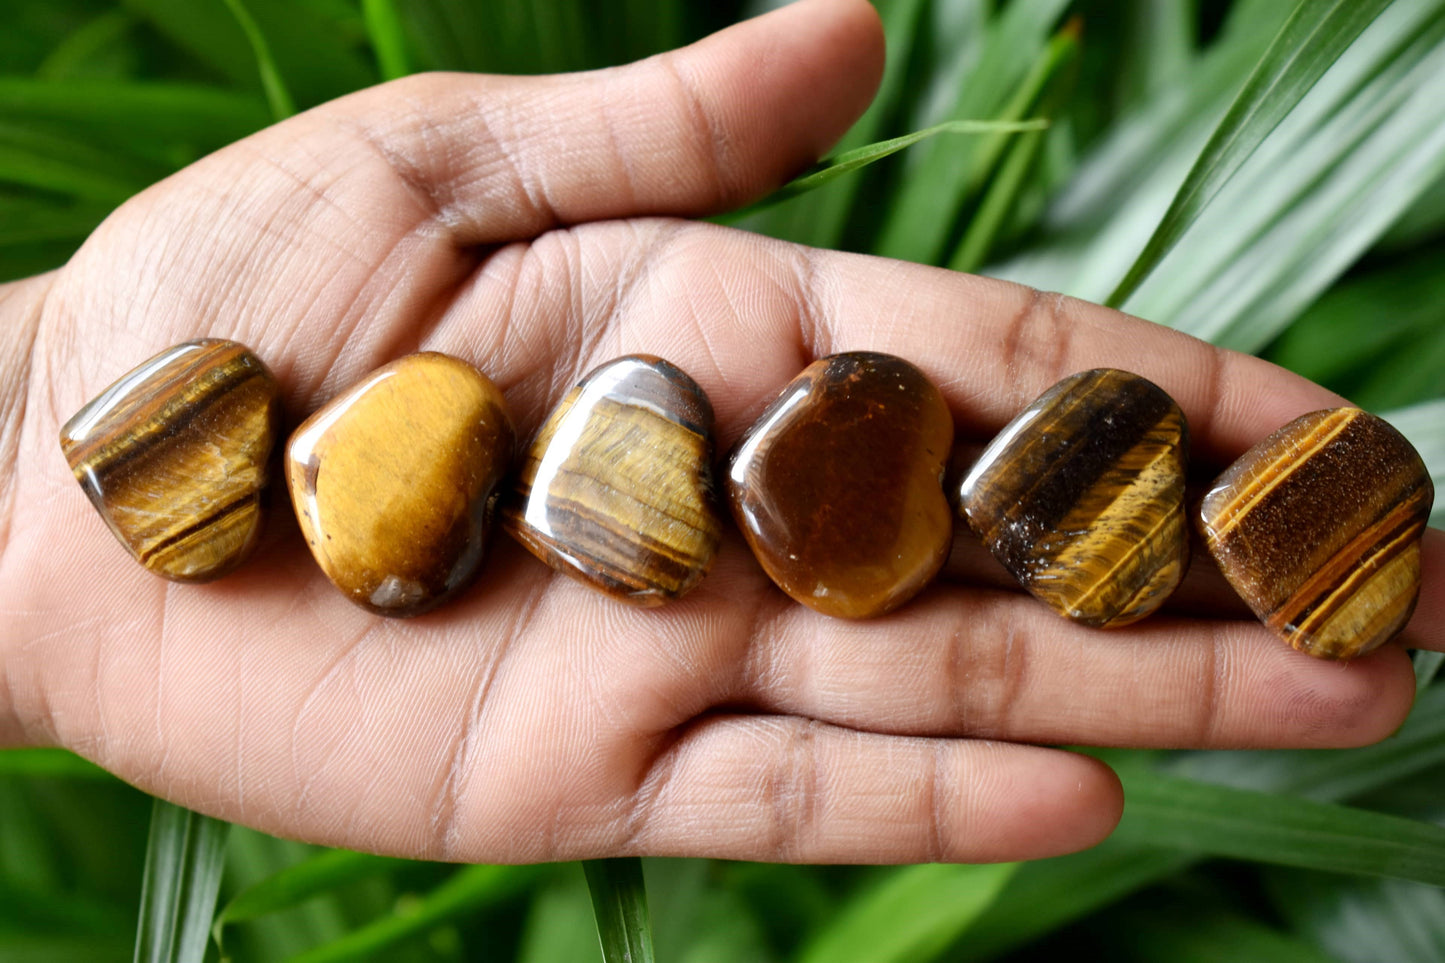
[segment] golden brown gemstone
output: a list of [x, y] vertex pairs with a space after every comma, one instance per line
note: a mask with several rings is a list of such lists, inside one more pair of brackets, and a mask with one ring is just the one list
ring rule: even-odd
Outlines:
[[230, 341], [205, 339], [175, 345], [129, 372], [77, 412], [60, 431], [60, 443], [74, 475], [112, 531], [140, 563], [153, 572], [176, 581], [201, 582], [220, 577], [235, 568], [255, 545], [262, 523], [261, 497], [268, 482], [268, 461], [281, 427], [277, 383], [263, 363], [245, 347]]
[[1372, 650], [1396, 635], [1407, 623], [1417, 600], [1420, 582], [1420, 540], [1433, 503], [1433, 486], [1419, 453], [1398, 431], [1381, 419], [1352, 407], [1313, 412], [1288, 424], [1243, 455], [1216, 482], [1203, 501], [1199, 523], [1207, 545], [1229, 582], [1265, 624], [1300, 651], [1323, 658], [1350, 659]]
[[435, 352], [406, 356], [375, 371], [321, 408], [293, 433], [286, 450], [286, 477], [301, 528], [319, 565], [335, 585], [354, 603], [385, 616], [413, 616], [434, 608], [469, 584], [480, 566], [499, 489], [513, 454], [514, 434], [501, 393], [489, 379], [464, 361]]
[[654, 356], [636, 355], [616, 359], [590, 372], [553, 410], [522, 462], [514, 496], [503, 508], [503, 526], [536, 556], [554, 568], [610, 595], [643, 606], [654, 606], [684, 595], [704, 577], [719, 543], [723, 526], [714, 505], [712, 409], [702, 389], [680, 369]]
[[1065, 617], [1096, 627], [1126, 625], [1158, 609], [1178, 585], [1189, 563], [1184, 501], [1188, 432], [1182, 411], [1164, 391], [1140, 376], [1111, 368], [1078, 373], [1058, 383], [1015, 418], [986, 449], [960, 485], [960, 510], [991, 551], [1025, 588]]
[[896, 356], [854, 351], [817, 360], [790, 383], [745, 434], [731, 456], [725, 483], [730, 508], [756, 557], [772, 580], [794, 599], [828, 615], [859, 619], [880, 615], [904, 603], [928, 583], [948, 555], [953, 521], [941, 483], [952, 440], [952, 419], [941, 393], [917, 368]]

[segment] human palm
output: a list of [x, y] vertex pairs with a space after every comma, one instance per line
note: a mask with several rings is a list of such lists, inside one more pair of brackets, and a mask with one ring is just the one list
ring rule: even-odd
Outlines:
[[[205, 587], [164, 583], [129, 562], [71, 478], [55, 439], [66, 417], [126, 369], [171, 343], [206, 335], [252, 347], [279, 376], [293, 423], [371, 369], [414, 349], [440, 350], [470, 360], [500, 385], [524, 439], [587, 369], [626, 352], [659, 353], [689, 372], [711, 396], [724, 448], [808, 360], [837, 350], [876, 349], [914, 360], [944, 391], [963, 437], [982, 442], [1059, 376], [1100, 365], [1135, 370], [1166, 388], [1190, 416], [1197, 456], [1222, 464], [1295, 415], [1339, 400], [1280, 369], [1095, 306], [934, 268], [802, 248], [681, 218], [723, 210], [765, 193], [817, 157], [867, 104], [882, 65], [877, 19], [862, 0], [814, 0], [740, 26], [678, 53], [604, 73], [531, 79], [432, 74], [361, 92], [278, 125], [203, 160], [123, 206], [60, 272], [0, 291], [17, 361], [0, 382], [0, 448], [15, 466], [0, 493], [0, 742], [66, 745], [159, 796], [285, 836], [428, 858], [514, 862], [637, 853], [813, 861], [991, 860], [1043, 856], [1091, 845], [1119, 818], [1120, 787], [1105, 765], [1086, 757], [1022, 743], [1157, 746], [1333, 746], [1383, 738], [1407, 713], [1414, 685], [1406, 656], [1394, 645], [1343, 667], [1296, 654], [1251, 621], [1161, 616], [1115, 632], [1076, 628], [1017, 590], [941, 583], [895, 614], [863, 624], [832, 620], [793, 603], [770, 585], [737, 536], [727, 539], [707, 580], [682, 602], [642, 611], [590, 592], [498, 538], [477, 584], [454, 604], [412, 621], [385, 620], [354, 607], [328, 585], [278, 499], [263, 547], [238, 573]], [[1441, 539], [1426, 543], [1427, 583], [1408, 644], [1445, 649]]]

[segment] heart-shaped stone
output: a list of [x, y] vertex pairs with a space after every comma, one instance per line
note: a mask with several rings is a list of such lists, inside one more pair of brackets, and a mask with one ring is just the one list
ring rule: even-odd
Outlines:
[[318, 410], [292, 434], [286, 449], [286, 477], [301, 529], [321, 569], [352, 602], [381, 615], [412, 616], [432, 609], [463, 589], [474, 577], [482, 560], [500, 485], [509, 469], [515, 437], [501, 392], [484, 374], [460, 359], [431, 352], [406, 356], [378, 369]]
[[952, 517], [941, 482], [953, 439], [952, 417], [940, 392], [919, 369], [901, 359], [880, 353], [852, 352], [819, 359], [795, 378], [747, 431], [730, 458], [725, 484], [730, 508], [757, 559], [776, 584], [796, 600], [828, 615], [852, 618], [874, 617], [898, 607], [922, 589], [940, 569], [952, 542]]
[[268, 483], [271, 451], [282, 427], [277, 383], [264, 364], [244, 346], [225, 340], [206, 339], [177, 344], [130, 371], [76, 413], [60, 431], [60, 444], [75, 477], [115, 535], [139, 562], [154, 573], [176, 581], [205, 582], [230, 572], [250, 553], [262, 527], [262, 494]]
[[1111, 368], [1075, 374], [1053, 386], [1004, 428], [971, 469], [960, 487], [960, 508], [974, 531], [1025, 588], [1065, 617], [1096, 627], [1125, 625], [1151, 614], [1174, 591], [1188, 566], [1188, 544], [1184, 499], [1188, 435], [1185, 417], [1170, 395], [1140, 376]]
[[1385, 420], [1348, 406], [1311, 413], [1291, 422], [1245, 453], [1217, 479], [1201, 504], [1200, 526], [1209, 550], [1230, 583], [1264, 623], [1298, 650], [1321, 658], [1350, 659], [1371, 651], [1395, 636], [1408, 623], [1420, 588], [1420, 541], [1433, 503], [1433, 485], [1422, 459], [1412, 445]]
[[703, 390], [684, 372], [658, 357], [635, 355], [614, 360], [590, 372], [552, 411], [521, 463], [515, 490], [503, 509], [503, 526], [536, 556], [555, 569], [613, 597], [644, 606], [654, 606], [686, 594], [705, 576], [721, 539], [722, 525], [714, 500], [712, 408]]

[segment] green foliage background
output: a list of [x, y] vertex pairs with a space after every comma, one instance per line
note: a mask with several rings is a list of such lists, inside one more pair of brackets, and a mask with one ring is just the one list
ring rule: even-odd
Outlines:
[[[645, 861], [657, 959], [697, 961], [1033, 960], [1092, 953], [1111, 960], [1445, 961], [1445, 685], [1434, 681], [1440, 657], [1417, 654], [1420, 700], [1402, 732], [1374, 748], [1309, 752], [1100, 752], [1123, 775], [1130, 802], [1116, 836], [1090, 852], [1020, 866], [800, 867], [675, 860]], [[1221, 119], [1295, 6], [1271, 0], [876, 0], [887, 24], [890, 65], [877, 101], [839, 148], [841, 152], [950, 120], [1050, 119], [1047, 130], [939, 135], [799, 196], [731, 219], [740, 226], [803, 242], [980, 271], [1103, 302], [1116, 292]], [[119, 201], [196, 158], [294, 111], [383, 79], [432, 68], [532, 74], [620, 63], [676, 46], [758, 9], [754, 4], [629, 0], [8, 0], [0, 10], [0, 279], [57, 267]], [[1383, 10], [1296, 105], [1280, 87], [1249, 90], [1245, 106], [1289, 110], [1197, 217], [1121, 306], [1132, 312], [1289, 366], [1388, 416], [1417, 443], [1441, 489], [1445, 482], [1445, 0], [1302, 1], [1295, 25], [1319, 29], [1284, 46], [1303, 55], [1349, 38], [1341, 19]], [[598, 936], [580, 867], [452, 867], [319, 849], [193, 818], [150, 800], [94, 767], [59, 751], [0, 752], [0, 960], [95, 961], [131, 958], [145, 888], [140, 959], [229, 958], [240, 960], [595, 960]], [[632, 879], [622, 864], [588, 868], [593, 880]], [[640, 915], [623, 900], [615, 916], [624, 932]]]

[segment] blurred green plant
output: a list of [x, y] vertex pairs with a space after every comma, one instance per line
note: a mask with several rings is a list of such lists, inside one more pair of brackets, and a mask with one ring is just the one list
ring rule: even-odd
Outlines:
[[[693, 961], [1052, 959], [1062, 953], [1125, 960], [1445, 961], [1445, 691], [1437, 653], [1417, 654], [1418, 704], [1400, 733], [1380, 745], [1349, 751], [1253, 752], [1100, 752], [1123, 776], [1130, 800], [1118, 833], [1093, 851], [1019, 866], [872, 868], [779, 866], [676, 860], [537, 867], [447, 866], [320, 849], [222, 825], [148, 799], [87, 762], [53, 749], [0, 752], [0, 960], [223, 959], [239, 960], [573, 960], [608, 956]], [[1127, 310], [1286, 365], [1387, 416], [1415, 441], [1440, 488], [1445, 481], [1445, 0], [876, 0], [887, 29], [889, 63], [877, 100], [817, 173], [732, 221], [776, 237], [990, 273], [1096, 301], [1114, 296]], [[431, 68], [537, 74], [620, 63], [679, 45], [767, 4], [560, 0], [9, 0], [0, 13], [0, 279], [58, 267], [112, 208], [146, 185], [282, 116], [377, 81]], [[644, 876], [655, 925], [645, 927]]]

